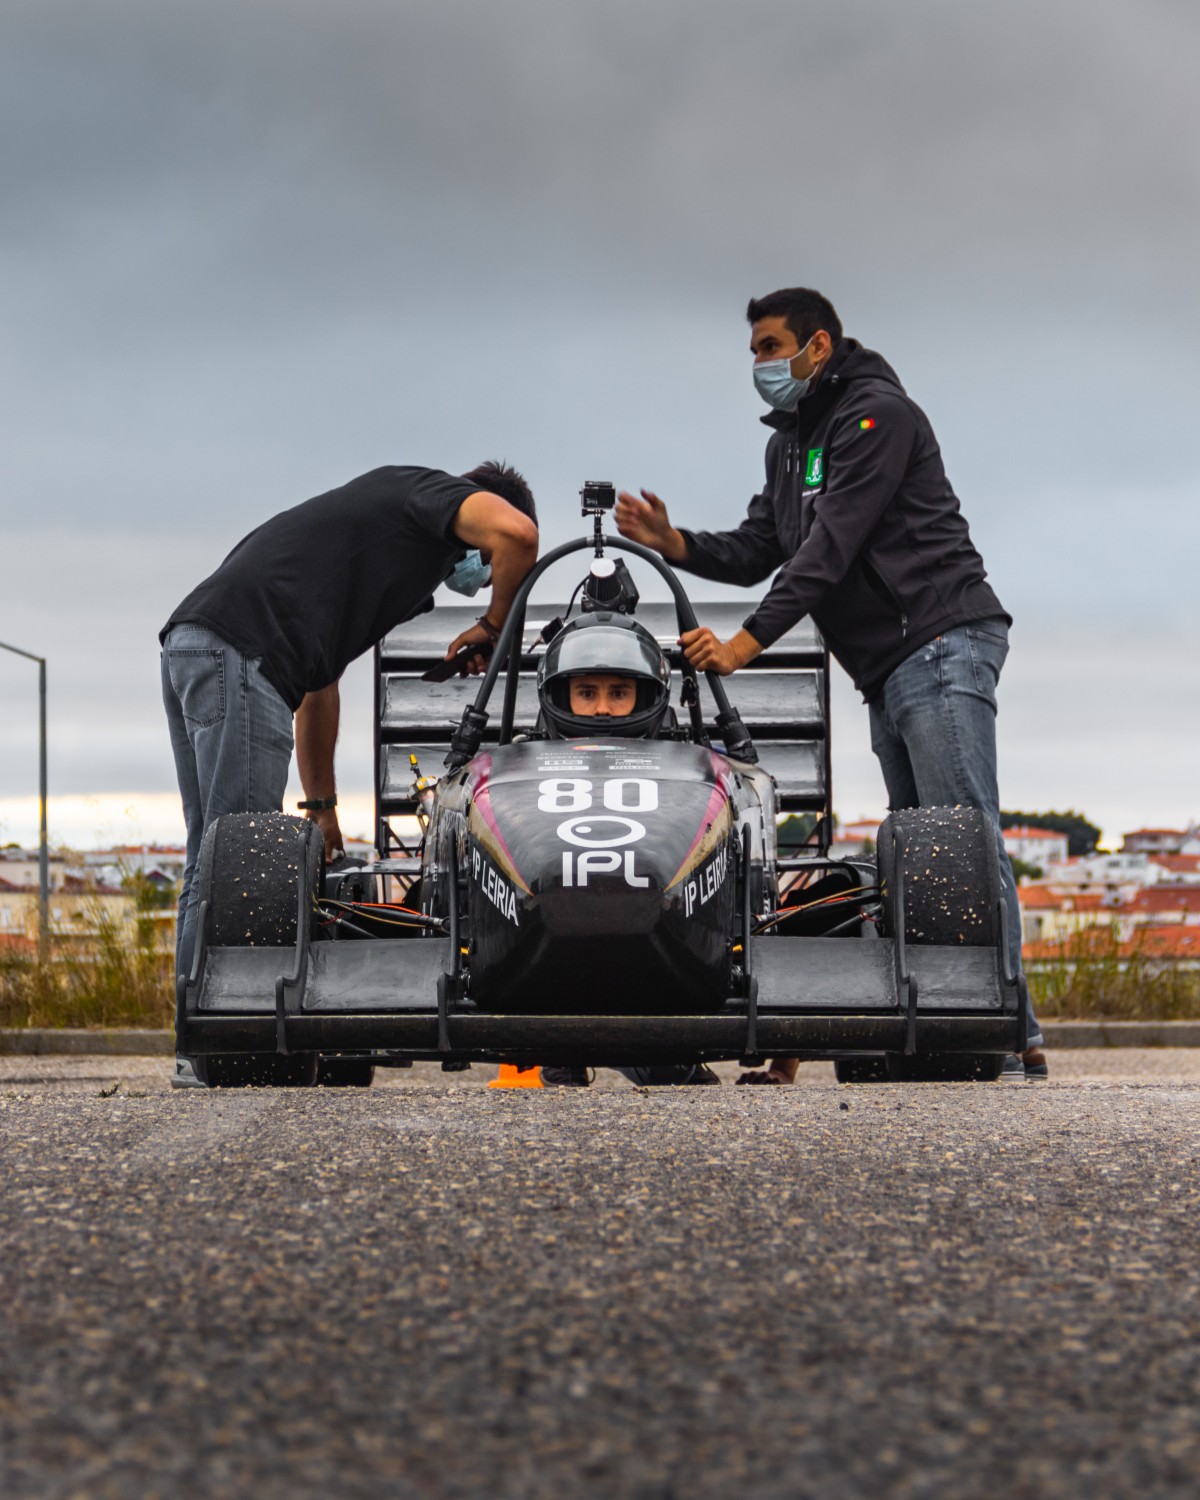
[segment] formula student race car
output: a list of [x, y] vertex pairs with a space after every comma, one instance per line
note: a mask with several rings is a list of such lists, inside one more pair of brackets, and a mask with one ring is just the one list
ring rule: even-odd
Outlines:
[[[375, 1067], [429, 1059], [454, 1069], [477, 1061], [628, 1066], [787, 1056], [833, 1058], [840, 1081], [990, 1079], [1025, 1042], [1024, 979], [1011, 973], [994, 830], [974, 809], [938, 808], [894, 812], [881, 827], [876, 857], [831, 858], [828, 654], [811, 624], [795, 628], [732, 680], [740, 714], [719, 677], [692, 670], [676, 643], [698, 618], [677, 576], [654, 552], [601, 531], [613, 488], [588, 484], [582, 493], [594, 534], [552, 550], [525, 579], [483, 677], [445, 676], [440, 644], [469, 624], [468, 610], [446, 609], [405, 624], [376, 648], [376, 862], [362, 868], [327, 869], [315, 824], [273, 812], [222, 816], [206, 832], [198, 874], [200, 907], [193, 967], [177, 988], [177, 1044], [206, 1084], [369, 1084]], [[599, 668], [636, 684], [637, 701], [624, 717], [593, 718], [574, 713], [568, 685], [580, 670]], [[589, 548], [594, 555], [568, 606], [527, 617], [530, 592], [550, 567]], [[664, 578], [674, 605], [642, 605], [625, 561], [612, 551], [638, 558]], [[783, 813], [808, 815], [810, 842], [779, 849], [776, 824]], [[701, 605], [701, 619], [724, 636], [737, 627], [736, 605]]]

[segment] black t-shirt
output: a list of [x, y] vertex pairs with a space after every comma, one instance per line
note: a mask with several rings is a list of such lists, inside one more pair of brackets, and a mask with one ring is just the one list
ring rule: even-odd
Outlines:
[[452, 528], [462, 501], [480, 489], [478, 484], [432, 468], [381, 467], [273, 517], [241, 540], [217, 570], [182, 601], [159, 636], [161, 641], [173, 624], [201, 623], [248, 656], [261, 658], [260, 669], [294, 711], [307, 692], [319, 690], [339, 678], [346, 666], [398, 624], [420, 612], [435, 588], [445, 580], [466, 548]]

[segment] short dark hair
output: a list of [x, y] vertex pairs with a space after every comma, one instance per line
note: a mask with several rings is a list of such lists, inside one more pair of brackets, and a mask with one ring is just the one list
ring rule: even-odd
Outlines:
[[775, 291], [761, 298], [750, 300], [747, 309], [747, 321], [753, 324], [766, 317], [783, 317], [803, 347], [817, 331], [824, 329], [836, 344], [843, 336], [842, 325], [831, 302], [817, 291], [804, 288], [789, 288]]
[[523, 476], [504, 461], [486, 461], [464, 474], [463, 478], [478, 485], [480, 489], [499, 495], [537, 525], [536, 505], [531, 489]]

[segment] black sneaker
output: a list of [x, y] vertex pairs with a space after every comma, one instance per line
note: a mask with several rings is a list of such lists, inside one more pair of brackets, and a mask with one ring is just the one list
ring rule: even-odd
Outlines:
[[1043, 1080], [1048, 1079], [1048, 1065], [1044, 1054], [1040, 1048], [1031, 1048], [1020, 1054], [1010, 1054], [1005, 1058], [1000, 1075], [1001, 1081]]
[[540, 1070], [543, 1086], [550, 1087], [558, 1086], [587, 1088], [591, 1081], [591, 1070], [584, 1066], [548, 1066], [543, 1065]]

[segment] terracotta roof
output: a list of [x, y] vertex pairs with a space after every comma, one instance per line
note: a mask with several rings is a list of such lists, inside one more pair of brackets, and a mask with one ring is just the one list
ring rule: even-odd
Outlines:
[[1069, 837], [1064, 832], [1036, 827], [1012, 827], [1002, 830], [1003, 836], [1024, 839], [1037, 839], [1061, 841]]
[[1150, 886], [1138, 892], [1130, 901], [1122, 903], [1121, 911], [1160, 914], [1170, 912], [1186, 912], [1200, 914], [1200, 886], [1169, 883], [1164, 883], [1156, 886]]
[[1125, 833], [1121, 836], [1126, 840], [1132, 838], [1150, 836], [1166, 836], [1183, 839], [1187, 836], [1187, 830], [1160, 828], [1144, 828]]
[[91, 854], [136, 855], [184, 855], [186, 851], [182, 846], [164, 846], [152, 844], [140, 845], [114, 846], [108, 849], [89, 850], [84, 852]]
[[1079, 912], [1096, 910], [1109, 906], [1103, 892], [1086, 892], [1076, 889], [1059, 887], [1047, 884], [1033, 884], [1018, 886], [1018, 896], [1022, 906]]
[[1150, 863], [1176, 874], [1200, 873], [1200, 854], [1189, 855], [1179, 854], [1156, 854], [1151, 856]]

